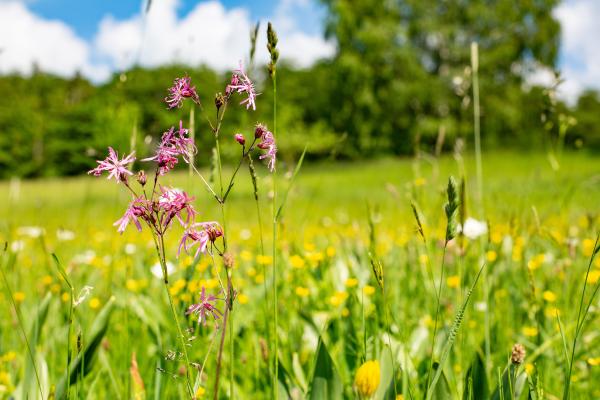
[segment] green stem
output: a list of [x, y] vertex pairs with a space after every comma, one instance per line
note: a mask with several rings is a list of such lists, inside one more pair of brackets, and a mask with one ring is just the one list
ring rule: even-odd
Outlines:
[[427, 376], [426, 387], [429, 387], [429, 381], [433, 366], [433, 362], [435, 349], [436, 336], [437, 332], [441, 300], [444, 273], [445, 263], [445, 258], [447, 247], [448, 241], [445, 242], [442, 255], [441, 268], [441, 272], [437, 294], [436, 305], [436, 310], [434, 326], [431, 348], [431, 354], [429, 366]]
[[[274, 170], [272, 175], [273, 183], [272, 211], [273, 217], [273, 232], [272, 255], [273, 288], [273, 303], [274, 325], [274, 371], [273, 385], [274, 393], [274, 399], [278, 399], [278, 335], [277, 331], [278, 327], [278, 304], [277, 281], [276, 254], [277, 232], [277, 223], [278, 225], [276, 210], [276, 173]], [[273, 84], [273, 135], [276, 136], [277, 120], [277, 98], [276, 73], [272, 75]]]
[[165, 256], [164, 247], [164, 241], [160, 235], [158, 239], [153, 235], [155, 241], [156, 249], [158, 253], [163, 272], [164, 284], [168, 298], [173, 319], [175, 321], [184, 357], [186, 364], [185, 368], [186, 378], [186, 386], [191, 399], [193, 397], [193, 392], [189, 375], [189, 368], [190, 364], [183, 332], [181, 327], [168, 285], [168, 273]]

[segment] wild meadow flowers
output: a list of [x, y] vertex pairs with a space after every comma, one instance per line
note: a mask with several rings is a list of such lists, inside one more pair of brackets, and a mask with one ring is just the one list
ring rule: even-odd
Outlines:
[[[187, 253], [193, 252], [194, 260], [207, 253], [214, 262], [214, 255], [220, 256], [227, 273], [225, 283], [221, 282], [220, 291], [223, 295], [223, 310], [216, 304], [217, 296], [207, 293], [205, 286], [201, 289], [199, 301], [188, 306], [185, 315], [198, 314], [198, 324], [206, 327], [208, 314], [215, 320], [222, 319], [222, 324], [214, 326], [222, 331], [217, 357], [215, 397], [219, 389], [219, 379], [226, 328], [232, 312], [236, 292], [232, 282], [233, 259], [227, 251], [226, 226], [224, 206], [240, 167], [246, 158], [251, 163], [251, 153], [257, 148], [265, 152], [258, 159], [267, 159], [269, 171], [274, 171], [277, 151], [274, 135], [263, 124], [257, 123], [252, 141], [247, 147], [245, 137], [240, 132], [234, 135], [235, 141], [242, 146], [242, 152], [238, 165], [230, 179], [227, 187], [223, 186], [219, 140], [222, 123], [228, 101], [234, 93], [247, 96], [240, 104], [245, 106], [246, 110], [256, 110], [256, 99], [258, 95], [252, 82], [240, 62], [239, 68], [233, 71], [230, 82], [225, 89], [226, 96], [216, 95], [217, 120], [211, 126], [214, 135], [220, 185], [218, 189], [211, 187], [194, 165], [191, 165], [221, 207], [223, 221], [197, 221], [199, 214], [194, 205], [196, 199], [181, 189], [163, 185], [160, 180], [176, 167], [180, 159], [192, 164], [198, 149], [180, 119], [178, 128], [172, 127], [163, 133], [154, 155], [141, 159], [142, 163], [154, 163], [154, 177], [150, 182], [144, 169], [137, 173], [137, 187], [128, 179], [135, 174], [129, 169], [135, 160], [133, 153], [119, 160], [116, 150], [109, 148], [109, 157], [98, 162], [99, 166], [88, 172], [96, 177], [106, 172], [119, 183], [123, 183], [131, 195], [131, 200], [122, 217], [114, 223], [121, 235], [131, 223], [140, 232], [144, 224], [150, 229], [161, 268], [166, 291], [171, 307], [173, 322], [177, 327], [181, 351], [185, 358], [184, 372], [189, 397], [196, 392], [190, 371], [191, 362], [187, 350], [188, 345], [169, 288], [166, 236], [175, 220], [184, 229], [176, 253], [181, 257], [182, 250]], [[181, 107], [186, 98], [199, 105], [199, 97], [189, 76], [174, 79], [173, 86], [169, 88], [165, 101], [169, 109]]]

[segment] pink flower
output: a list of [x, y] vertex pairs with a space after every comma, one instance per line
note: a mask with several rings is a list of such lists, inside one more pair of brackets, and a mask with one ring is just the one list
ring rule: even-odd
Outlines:
[[109, 172], [108, 180], [109, 179], [114, 177], [117, 183], [127, 180], [127, 175], [133, 175], [133, 173], [127, 169], [126, 165], [133, 163], [135, 159], [133, 152], [121, 160], [118, 159], [118, 154], [112, 147], [108, 147], [109, 155], [106, 159], [101, 161], [100, 160], [96, 161], [99, 165], [94, 169], [88, 171], [88, 174], [92, 174], [95, 176], [100, 176], [105, 171]]
[[139, 218], [146, 219], [150, 218], [150, 214], [148, 210], [148, 201], [141, 197], [137, 197], [131, 201], [124, 215], [112, 225], [114, 226], [118, 226], [118, 232], [122, 234], [125, 230], [129, 222], [133, 223], [140, 232], [142, 229]]
[[198, 324], [202, 323], [203, 326], [206, 326], [206, 317], [209, 313], [217, 321], [222, 315], [221, 311], [218, 310], [213, 303], [215, 303], [218, 298], [213, 295], [206, 295], [206, 290], [203, 286], [200, 295], [199, 303], [190, 305], [186, 311], [186, 315], [194, 313], [198, 314]]
[[198, 245], [194, 258], [195, 258], [201, 253], [205, 253], [209, 242], [214, 243], [218, 237], [223, 236], [223, 231], [221, 227], [217, 222], [212, 221], [208, 222], [194, 223], [185, 231], [180, 242], [178, 253], [179, 257], [182, 248], [188, 253], [193, 246]]
[[243, 135], [239, 133], [234, 135], [235, 140], [241, 145], [243, 146], [245, 143], [245, 139]]
[[187, 137], [189, 131], [183, 128], [183, 124], [180, 120], [180, 126], [178, 131], [175, 131], [173, 126], [169, 131], [163, 133], [161, 140], [156, 153], [153, 157], [143, 159], [140, 161], [154, 161], [158, 163], [159, 171], [159, 175], [164, 175], [175, 167], [178, 162], [177, 156], [182, 156], [185, 162], [189, 163], [192, 157], [197, 153], [197, 149], [192, 138]]
[[275, 142], [274, 135], [265, 126], [261, 124], [257, 124], [255, 131], [255, 137], [260, 138], [261, 142], [256, 146], [259, 148], [267, 151], [258, 158], [261, 159], [268, 158], [268, 168], [272, 173], [275, 169], [276, 158], [277, 152], [277, 147]]
[[226, 93], [229, 97], [233, 92], [242, 93], [246, 93], [248, 97], [239, 104], [246, 104], [246, 108], [249, 109], [251, 106], [253, 110], [256, 110], [255, 100], [258, 95], [255, 90], [254, 84], [246, 74], [243, 68], [241, 60], [239, 64], [240, 66], [238, 70], [234, 70], [230, 83], [226, 88]]
[[[170, 188], [161, 187], [161, 194], [158, 201], [158, 207], [164, 212], [160, 222], [165, 230], [171, 223], [175, 217], [180, 223], [184, 227], [189, 224], [191, 220], [193, 220], [196, 213], [191, 203], [194, 199], [193, 197], [189, 197], [186, 193], [178, 189]], [[185, 212], [185, 219], [183, 216], [183, 212]]]
[[200, 103], [195, 87], [191, 86], [191, 78], [186, 75], [185, 77], [175, 79], [172, 87], [168, 88], [169, 94], [165, 99], [169, 109], [175, 108], [181, 106], [184, 98], [191, 98], [196, 104]]

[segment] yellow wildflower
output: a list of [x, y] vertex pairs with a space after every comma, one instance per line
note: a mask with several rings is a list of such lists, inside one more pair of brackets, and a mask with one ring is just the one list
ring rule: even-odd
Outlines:
[[252, 253], [250, 251], [244, 250], [240, 253], [240, 258], [245, 261], [251, 261], [253, 257]]
[[544, 291], [542, 296], [544, 300], [551, 303], [556, 301], [557, 297], [556, 294], [551, 291], [547, 290], [548, 291]]
[[380, 369], [378, 361], [368, 361], [359, 367], [356, 373], [354, 384], [356, 389], [360, 395], [365, 397], [369, 397], [373, 395], [377, 389], [380, 383]]
[[526, 363], [524, 367], [525, 367], [525, 372], [526, 370], [527, 375], [531, 376], [535, 368], [533, 364], [531, 363]]
[[199, 386], [195, 394], [195, 398], [198, 398], [203, 397], [206, 392], [206, 391], [203, 387]]
[[309, 289], [304, 287], [298, 286], [295, 290], [296, 295], [297, 295], [300, 297], [305, 297], [309, 296], [310, 292], [310, 290]]
[[486, 252], [486, 258], [488, 262], [494, 262], [497, 258], [497, 254], [494, 250], [490, 250]]
[[414, 185], [417, 187], [424, 186], [427, 182], [425, 178], [421, 177], [414, 179]]
[[538, 335], [538, 331], [536, 327], [524, 327], [522, 331], [524, 335], [530, 337], [534, 337]]
[[591, 272], [590, 270], [587, 280], [588, 284], [596, 284], [600, 279], [600, 271], [596, 270], [592, 270]]
[[20, 303], [21, 303], [24, 301], [25, 297], [25, 293], [20, 291], [16, 292], [15, 292], [13, 296], [15, 302]]
[[127, 279], [126, 282], [126, 288], [131, 291], [133, 292], [137, 292], [139, 290], [139, 286], [137, 281], [133, 279]]
[[272, 262], [272, 258], [271, 256], [261, 255], [257, 255], [256, 258], [257, 263], [261, 265], [270, 265]]
[[249, 302], [249, 298], [246, 294], [242, 293], [240, 294], [239, 294], [237, 298], [239, 303], [243, 305], [248, 303]]
[[427, 264], [428, 260], [428, 258], [427, 254], [423, 254], [419, 255], [419, 262], [422, 264]]
[[600, 357], [591, 357], [587, 359], [587, 363], [591, 366], [600, 366]]
[[101, 304], [99, 299], [96, 297], [92, 297], [94, 298], [90, 299], [89, 304], [90, 308], [94, 309], [98, 309], [99, 308]]
[[368, 296], [372, 295], [375, 293], [375, 289], [374, 287], [370, 285], [367, 285], [363, 287], [363, 294], [367, 295]]
[[358, 280], [355, 278], [348, 278], [345, 282], [346, 287], [350, 288], [354, 287], [358, 285]]
[[594, 249], [595, 240], [589, 239], [584, 239], [582, 242], [582, 251], [584, 256], [587, 257], [591, 257], [592, 254]]
[[449, 276], [447, 279], [447, 283], [448, 287], [452, 288], [456, 288], [459, 287], [460, 283], [460, 277], [457, 275], [452, 275], [454, 276]]
[[327, 256], [331, 258], [335, 256], [336, 252], [336, 251], [335, 247], [331, 246], [328, 246], [326, 250], [326, 252]]
[[290, 265], [291, 263], [292, 267], [297, 268], [299, 269], [304, 267], [305, 263], [304, 259], [298, 255], [292, 255], [294, 256], [290, 257]]

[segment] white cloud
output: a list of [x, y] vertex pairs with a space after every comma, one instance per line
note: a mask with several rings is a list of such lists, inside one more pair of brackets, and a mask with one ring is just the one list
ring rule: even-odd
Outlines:
[[[71, 76], [79, 71], [96, 82], [107, 79], [111, 72], [128, 68], [137, 63], [143, 66], [152, 67], [172, 63], [180, 63], [192, 65], [205, 64], [220, 71], [237, 67], [238, 60], [247, 58], [249, 50], [249, 33], [254, 23], [245, 8], [226, 9], [221, 3], [215, 0], [201, 2], [182, 18], [177, 15], [178, 0], [168, 0], [154, 1], [149, 13], [144, 17], [141, 13], [120, 21], [109, 14], [100, 21], [96, 35], [91, 41], [82, 40], [65, 22], [47, 20], [31, 12], [26, 6], [26, 1], [0, 0], [0, 73], [18, 72], [28, 74], [32, 72], [34, 64], [43, 70], [63, 76]], [[281, 58], [286, 59], [301, 67], [309, 66], [318, 59], [331, 56], [335, 50], [334, 44], [324, 40], [320, 34], [303, 33], [298, 16], [310, 16], [311, 6], [306, 0], [282, 0], [271, 17], [278, 32]], [[267, 62], [268, 58], [265, 42], [266, 21], [262, 22], [256, 58]]]
[[[245, 58], [249, 50], [249, 33], [253, 25], [246, 9], [242, 8], [225, 9], [219, 1], [211, 1], [200, 3], [190, 12], [182, 18], [177, 17], [177, 0], [165, 0], [160, 2], [154, 2], [146, 18], [138, 15], [126, 20], [118, 21], [109, 15], [102, 20], [99, 31], [94, 42], [95, 49], [100, 56], [117, 69], [127, 68], [137, 62], [144, 66], [153, 66], [176, 62], [194, 65], [203, 63], [220, 70], [230, 69], [236, 66], [239, 59]], [[280, 6], [274, 20], [280, 39], [281, 59], [286, 58], [303, 67], [310, 65], [317, 59], [333, 55], [334, 48], [332, 44], [324, 41], [320, 36], [305, 34], [299, 30], [292, 16], [282, 13], [288, 8]], [[265, 45], [259, 42], [256, 55], [260, 59], [267, 60]], [[264, 39], [264, 32], [258, 40]], [[289, 3], [285, 0], [281, 4]]]
[[101, 66], [92, 66], [89, 62], [89, 47], [87, 43], [76, 35], [71, 28], [62, 22], [45, 20], [30, 12], [23, 3], [11, 1], [10, 2], [2, 1], [0, 5], [0, 73], [4, 74], [15, 72], [30, 74], [36, 65], [42, 70], [62, 76], [70, 76], [79, 71], [95, 79], [101, 79], [106, 76], [108, 71]]
[[562, 69], [565, 82], [561, 87], [561, 93], [563, 98], [572, 103], [576, 100], [577, 96], [586, 88], [600, 89], [600, 51], [598, 51], [598, 39], [600, 35], [600, 25], [598, 21], [600, 17], [600, 2], [596, 0], [569, 0], [561, 4], [555, 11], [555, 15], [561, 23], [562, 30], [561, 39], [561, 50], [563, 61]]

